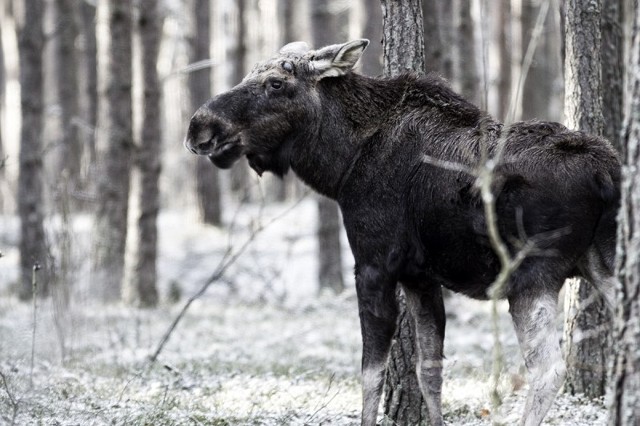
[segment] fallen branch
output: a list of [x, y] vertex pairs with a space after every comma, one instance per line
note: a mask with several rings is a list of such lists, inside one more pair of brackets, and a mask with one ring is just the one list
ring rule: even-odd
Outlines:
[[239, 248], [235, 252], [230, 244], [214, 272], [206, 279], [197, 292], [188, 299], [163, 336], [154, 353], [150, 356], [149, 360], [150, 364], [155, 362], [177, 326], [184, 316], [193, 302], [201, 297], [207, 290], [211, 284], [221, 279], [229, 267], [237, 261], [259, 234], [297, 207], [308, 194], [307, 191], [292, 205], [284, 211], [266, 223], [260, 224], [253, 229], [251, 233]]

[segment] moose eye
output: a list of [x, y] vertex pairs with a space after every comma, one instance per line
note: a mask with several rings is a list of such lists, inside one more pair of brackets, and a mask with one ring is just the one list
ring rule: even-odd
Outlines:
[[276, 90], [280, 90], [283, 86], [283, 81], [281, 80], [275, 79], [270, 81], [270, 85], [272, 89]]

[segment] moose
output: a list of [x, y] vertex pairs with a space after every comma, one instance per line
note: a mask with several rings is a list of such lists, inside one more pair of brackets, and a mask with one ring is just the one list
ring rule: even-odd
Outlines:
[[487, 291], [500, 270], [500, 262], [491, 245], [476, 176], [446, 164], [457, 164], [472, 169], [499, 151], [493, 174], [493, 190], [498, 232], [513, 255], [518, 252], [523, 236], [554, 235], [536, 240], [544, 255], [528, 255], [510, 276], [501, 296], [506, 298], [528, 374], [529, 388], [521, 425], [540, 425], [566, 375], [555, 324], [558, 294], [566, 278], [583, 277], [613, 306], [616, 217], [619, 204], [620, 163], [617, 154], [608, 141], [550, 122], [530, 121], [504, 125], [454, 92], [443, 78], [430, 74], [423, 76], [408, 73], [392, 78], [363, 76], [353, 69], [369, 42], [362, 39], [311, 50], [305, 42], [288, 43], [273, 58], [257, 64], [238, 86], [207, 101], [191, 118], [184, 144], [191, 153], [207, 156], [216, 167], [227, 168], [244, 155], [257, 174], [269, 171], [281, 177], [290, 170], [316, 191], [338, 202], [355, 262], [355, 278], [362, 337], [362, 426], [376, 425], [387, 359], [398, 316], [396, 288], [401, 285], [415, 327], [416, 373], [432, 425], [443, 425], [441, 401], [445, 312], [441, 287], [478, 299], [488, 299]]

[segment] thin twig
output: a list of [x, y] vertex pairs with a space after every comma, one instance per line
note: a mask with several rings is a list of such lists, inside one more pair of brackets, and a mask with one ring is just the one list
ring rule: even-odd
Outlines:
[[260, 224], [253, 229], [251, 233], [240, 247], [234, 252], [231, 246], [227, 249], [215, 270], [205, 282], [201, 286], [197, 292], [188, 299], [163, 336], [158, 346], [153, 354], [149, 359], [150, 363], [154, 363], [163, 349], [173, 332], [193, 302], [201, 297], [207, 290], [211, 284], [221, 279], [224, 274], [231, 265], [235, 263], [251, 244], [259, 234], [286, 215], [298, 206], [309, 193], [306, 192], [291, 206], [265, 224]]
[[13, 426], [15, 422], [19, 408], [19, 402], [14, 396], [10, 389], [6, 375], [0, 370], [0, 379], [2, 379], [3, 386], [8, 396], [11, 405], [13, 410], [11, 422], [10, 424]]

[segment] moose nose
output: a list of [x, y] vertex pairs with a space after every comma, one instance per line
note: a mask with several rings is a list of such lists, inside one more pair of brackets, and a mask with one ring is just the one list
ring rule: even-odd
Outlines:
[[212, 152], [214, 148], [215, 144], [215, 139], [213, 136], [212, 131], [208, 130], [198, 132], [200, 133], [196, 135], [190, 134], [185, 138], [184, 144], [187, 149], [192, 153], [202, 155], [206, 155]]

